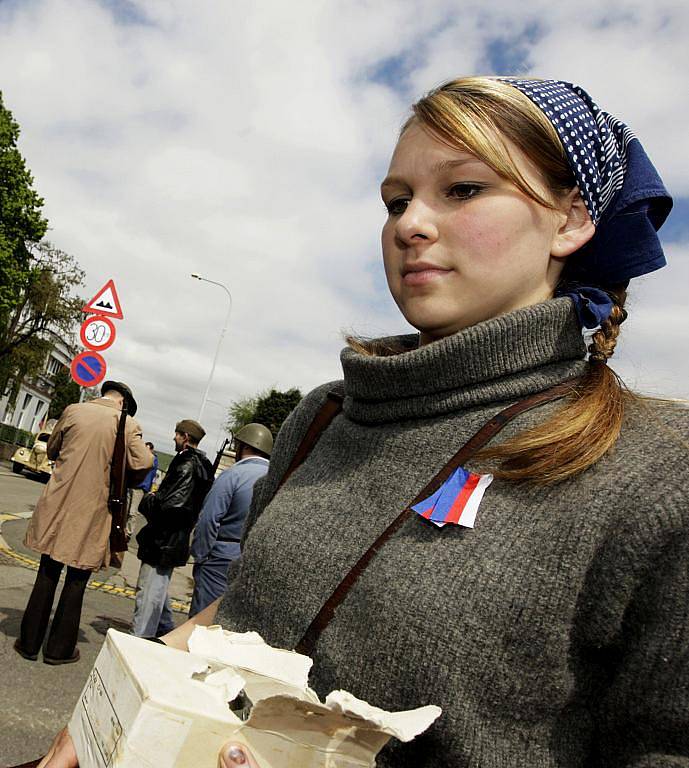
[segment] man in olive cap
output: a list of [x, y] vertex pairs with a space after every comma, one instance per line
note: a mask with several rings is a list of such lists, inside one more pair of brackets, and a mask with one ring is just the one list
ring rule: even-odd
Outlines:
[[42, 555], [34, 587], [22, 620], [20, 634], [14, 649], [27, 660], [36, 660], [45, 636], [57, 586], [63, 567], [67, 566], [65, 580], [42, 657], [47, 664], [64, 664], [79, 660], [79, 651], [76, 646], [85, 587], [92, 571], [108, 564], [110, 559], [109, 542], [111, 516], [108, 507], [110, 464], [114, 449], [119, 420], [124, 405], [128, 411], [125, 426], [125, 452], [128, 480], [134, 485], [144, 478], [152, 466], [153, 456], [144, 445], [141, 428], [133, 417], [138, 407], [130, 387], [122, 382], [107, 381], [102, 385], [100, 398], [67, 406], [55, 426], [46, 447], [48, 457], [55, 461], [53, 473], [37, 505], [26, 533], [25, 544]]
[[141, 637], [158, 637], [172, 630], [174, 626], [168, 594], [169, 583], [175, 567], [185, 565], [189, 556], [189, 539], [204, 499], [212, 483], [213, 475], [212, 465], [198, 445], [205, 434], [204, 428], [195, 420], [185, 419], [176, 424], [174, 439], [176, 453], [157, 491], [145, 495], [139, 506], [139, 511], [148, 521], [137, 536], [138, 557], [141, 561], [137, 587], [132, 633]]
[[206, 498], [196, 527], [192, 546], [194, 587], [189, 617], [198, 613], [224, 593], [226, 588], [230, 563], [240, 556], [240, 539], [245, 519], [250, 507], [255, 483], [267, 473], [273, 442], [272, 434], [268, 428], [258, 423], [251, 423], [240, 429], [233, 439], [237, 462], [217, 478]]

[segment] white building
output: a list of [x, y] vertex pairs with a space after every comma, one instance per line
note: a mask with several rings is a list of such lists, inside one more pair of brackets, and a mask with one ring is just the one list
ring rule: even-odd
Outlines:
[[53, 345], [47, 356], [46, 363], [43, 371], [36, 376], [21, 383], [14, 408], [9, 407], [7, 396], [0, 397], [0, 423], [9, 425], [35, 433], [39, 428], [40, 423], [46, 418], [53, 393], [54, 377], [61, 367], [69, 364], [77, 352], [76, 346], [51, 332], [50, 334]]

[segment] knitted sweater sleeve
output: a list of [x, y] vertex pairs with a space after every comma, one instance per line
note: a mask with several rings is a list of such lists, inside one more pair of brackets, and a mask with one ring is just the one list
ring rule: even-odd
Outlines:
[[331, 382], [320, 386], [308, 393], [286, 420], [279, 432], [271, 455], [268, 473], [255, 483], [250, 509], [246, 519], [242, 536], [242, 545], [255, 522], [276, 493], [279, 485], [313, 419], [327, 399], [327, 392], [334, 390], [342, 391], [342, 382]]
[[676, 488], [660, 499], [665, 520], [674, 520], [657, 538], [653, 553], [645, 568], [645, 577], [638, 584], [624, 617], [624, 635], [619, 645], [617, 663], [598, 712], [598, 766], [609, 768], [689, 768], [689, 530], [686, 513], [686, 492]]

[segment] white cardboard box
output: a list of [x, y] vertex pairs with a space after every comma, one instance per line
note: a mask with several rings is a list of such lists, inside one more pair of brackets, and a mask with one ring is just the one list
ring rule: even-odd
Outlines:
[[428, 728], [442, 711], [431, 705], [406, 712], [392, 713], [373, 707], [343, 691], [332, 692], [323, 704], [308, 686], [308, 675], [312, 662], [308, 657], [266, 645], [257, 633], [229, 633], [218, 627], [196, 627], [189, 643], [190, 653], [179, 651], [110, 629], [68, 726], [82, 768], [216, 768], [219, 750], [229, 739], [249, 746], [261, 768], [358, 768], [375, 766], [375, 756], [392, 735], [407, 742]]

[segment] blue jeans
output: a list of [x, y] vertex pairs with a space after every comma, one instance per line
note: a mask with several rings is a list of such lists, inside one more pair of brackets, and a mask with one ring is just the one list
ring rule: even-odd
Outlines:
[[136, 589], [135, 608], [132, 624], [132, 634], [141, 637], [158, 637], [174, 629], [174, 623], [168, 593], [168, 589], [173, 569], [172, 567], [153, 566], [142, 562], [140, 568]]

